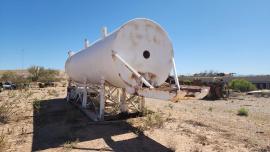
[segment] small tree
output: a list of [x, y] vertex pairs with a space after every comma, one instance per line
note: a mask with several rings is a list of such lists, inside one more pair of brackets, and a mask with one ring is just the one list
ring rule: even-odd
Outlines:
[[42, 72], [43, 70], [44, 72], [44, 67], [36, 66], [30, 66], [32, 67], [28, 68], [28, 72], [30, 73], [30, 77], [32, 80], [33, 81], [38, 81], [39, 78]]
[[39, 81], [43, 82], [47, 82], [58, 81], [59, 79], [57, 76], [59, 75], [59, 71], [51, 69], [43, 69], [45, 70], [41, 71], [39, 79]]
[[229, 84], [229, 87], [234, 90], [243, 92], [256, 90], [256, 86], [254, 85], [250, 82], [246, 80], [242, 79], [236, 79], [232, 80]]
[[58, 81], [57, 75], [58, 77], [59, 73], [57, 70], [49, 69], [45, 69], [44, 67], [38, 66], [33, 66], [29, 68], [28, 69], [29, 74], [30, 72], [30, 77], [32, 80], [33, 81], [47, 82], [52, 81]]

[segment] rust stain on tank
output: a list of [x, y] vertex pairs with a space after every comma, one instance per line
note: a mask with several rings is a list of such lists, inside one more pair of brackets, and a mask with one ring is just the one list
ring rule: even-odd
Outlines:
[[160, 35], [164, 35], [164, 32], [163, 31], [159, 26], [155, 25], [155, 31], [157, 31]]
[[130, 32], [129, 37], [133, 46], [137, 46], [138, 45], [136, 39], [136, 38], [133, 33], [134, 32]]
[[140, 34], [136, 34], [136, 38], [138, 39], [142, 39], [143, 36]]
[[113, 50], [112, 53], [112, 58], [114, 62], [116, 59], [116, 57]]
[[157, 44], [160, 44], [160, 42], [155, 35], [153, 38], [153, 42]]
[[150, 78], [150, 80], [152, 80], [156, 78], [157, 76], [154, 74], [150, 72], [144, 72], [146, 73], [142, 72], [137, 72], [144, 77], [146, 77], [146, 76]]
[[146, 22], [145, 25], [147, 28], [153, 28], [153, 24], [148, 22]]
[[150, 77], [150, 79], [155, 79], [157, 76], [156, 75], [152, 73], [148, 73], [148, 74]]
[[153, 24], [147, 21], [145, 23], [145, 32], [147, 33], [149, 29], [153, 28]]
[[135, 30], [138, 30], [139, 29], [139, 25], [135, 23], [131, 24], [133, 25]]
[[133, 73], [132, 72], [131, 79], [136, 79], [138, 77]]

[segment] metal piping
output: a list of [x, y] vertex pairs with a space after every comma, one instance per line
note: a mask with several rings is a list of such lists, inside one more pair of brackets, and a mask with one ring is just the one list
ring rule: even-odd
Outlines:
[[155, 88], [141, 75], [133, 68], [118, 54], [115, 52], [113, 52], [113, 55], [119, 59], [129, 70], [133, 73], [147, 86], [152, 89]]
[[175, 83], [179, 91], [180, 91], [180, 86], [178, 78], [178, 73], [177, 75], [176, 67], [174, 59], [174, 57], [172, 57], [173, 68], [174, 74]]

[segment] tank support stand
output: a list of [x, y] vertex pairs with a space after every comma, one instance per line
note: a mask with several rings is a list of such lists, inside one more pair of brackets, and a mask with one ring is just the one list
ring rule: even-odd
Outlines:
[[103, 79], [101, 79], [100, 91], [99, 96], [100, 94], [100, 101], [99, 116], [99, 120], [102, 121], [104, 120], [104, 114], [105, 100], [105, 80]]
[[128, 106], [126, 102], [126, 90], [124, 89], [122, 89], [122, 93], [120, 99], [120, 109], [121, 113], [127, 113], [128, 111]]
[[80, 109], [86, 116], [95, 121], [114, 120], [123, 114], [124, 116], [128, 116], [130, 114], [138, 114], [142, 112], [144, 108], [145, 102], [144, 97], [133, 95], [128, 94], [125, 89], [115, 87], [110, 84], [106, 82], [102, 78], [100, 85], [86, 84], [81, 84], [73, 83], [73, 85], [70, 83], [68, 87], [67, 97], [66, 99]]

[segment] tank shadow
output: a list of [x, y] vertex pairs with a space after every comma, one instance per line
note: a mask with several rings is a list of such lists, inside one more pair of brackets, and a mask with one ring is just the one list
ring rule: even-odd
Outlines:
[[[146, 151], [163, 151], [161, 152], [171, 151], [171, 150], [152, 139], [146, 136], [136, 128], [124, 121], [120, 121], [115, 123], [97, 124], [89, 123], [89, 120], [76, 108], [64, 100], [65, 99], [58, 99], [44, 100], [34, 105], [33, 141], [32, 146], [32, 151], [45, 150], [50, 148], [63, 147], [64, 144], [77, 141], [82, 142], [88, 141], [92, 141], [98, 139], [103, 139], [107, 146], [100, 148], [95, 147], [88, 144], [84, 144], [83, 146], [74, 146], [73, 149], [89, 151], [114, 151], [118, 152], [127, 151], [131, 152]], [[120, 135], [118, 136], [123, 136], [130, 133], [134, 135], [134, 137], [122, 140], [115, 140], [114, 137]]]

